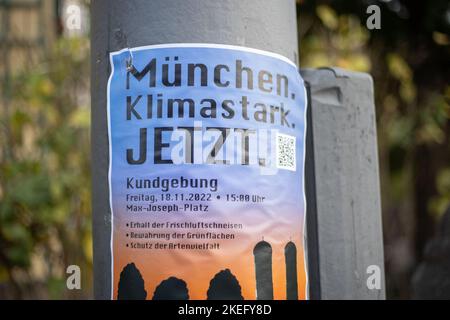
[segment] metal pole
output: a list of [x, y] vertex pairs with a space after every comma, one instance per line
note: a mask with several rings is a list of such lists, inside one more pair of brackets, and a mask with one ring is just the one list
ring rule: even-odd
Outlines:
[[96, 299], [109, 299], [111, 288], [111, 264], [110, 247], [111, 215], [109, 205], [108, 180], [108, 152], [106, 91], [109, 72], [109, 52], [128, 47], [167, 43], [216, 43], [245, 46], [274, 52], [283, 55], [297, 63], [297, 30], [295, 0], [225, 0], [215, 1], [193, 0], [156, 0], [152, 1], [144, 0], [111, 1], [107, 0], [97, 0], [92, 2], [92, 47], [92, 148], [93, 202], [94, 264], [94, 290]]

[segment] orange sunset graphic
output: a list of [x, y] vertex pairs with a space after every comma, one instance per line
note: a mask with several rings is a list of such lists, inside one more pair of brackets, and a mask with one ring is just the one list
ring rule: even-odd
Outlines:
[[[278, 300], [291, 299], [306, 299], [306, 273], [303, 247], [302, 222], [297, 214], [297, 221], [278, 215], [276, 223], [269, 219], [256, 223], [252, 221], [256, 210], [248, 208], [239, 214], [231, 215], [237, 218], [230, 225], [241, 227], [229, 229], [197, 229], [145, 228], [145, 232], [137, 228], [131, 228], [134, 220], [140, 220], [139, 216], [115, 220], [114, 241], [114, 278], [113, 299], [135, 298], [148, 299], [219, 299], [274, 299]], [[142, 292], [137, 296], [127, 296], [127, 286], [124, 281], [136, 281], [136, 279], [127, 280], [126, 273], [133, 271], [138, 281], [131, 290]], [[233, 238], [231, 239], [192, 239], [195, 235], [212, 233]], [[129, 236], [141, 232], [161, 235], [161, 239], [134, 239]], [[214, 296], [212, 291], [216, 278], [226, 278], [221, 285], [215, 285], [225, 292]], [[215, 217], [205, 216], [197, 219], [210, 223], [222, 214], [217, 208]], [[165, 225], [170, 225], [170, 221], [177, 221], [183, 217], [165, 218]], [[185, 245], [172, 249], [168, 249], [169, 243]], [[161, 294], [166, 284], [172, 291], [167, 294]], [[201, 248], [191, 250], [190, 245]], [[177, 239], [181, 234], [185, 235], [183, 239]], [[153, 221], [148, 221], [147, 225], [151, 225]], [[191, 239], [185, 239], [188, 234]]]

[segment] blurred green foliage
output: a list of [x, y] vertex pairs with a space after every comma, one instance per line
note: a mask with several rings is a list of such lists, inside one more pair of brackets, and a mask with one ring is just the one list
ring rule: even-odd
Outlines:
[[0, 172], [0, 282], [8, 281], [14, 285], [9, 297], [21, 297], [30, 282], [40, 283], [49, 290], [42, 297], [65, 297], [65, 267], [71, 264], [78, 264], [83, 272], [87, 292], [76, 294], [81, 296], [89, 291], [89, 281], [92, 265], [90, 183], [90, 152], [89, 133], [90, 121], [89, 90], [89, 43], [87, 38], [59, 39], [50, 55], [34, 68], [15, 75], [10, 84], [10, 95], [8, 105], [1, 114], [2, 133], [0, 137], [3, 148], [1, 155]]
[[[411, 275], [422, 258], [425, 243], [433, 234], [436, 223], [450, 203], [450, 5], [447, 0], [423, 1], [391, 0], [387, 1], [368, 0], [360, 1], [336, 0], [298, 0], [297, 14], [299, 27], [300, 63], [302, 67], [336, 66], [357, 71], [369, 72], [374, 80], [377, 119], [383, 217], [387, 290], [388, 297], [405, 298], [411, 297], [410, 286]], [[367, 7], [376, 3], [381, 9], [381, 30], [370, 30], [366, 29]]]

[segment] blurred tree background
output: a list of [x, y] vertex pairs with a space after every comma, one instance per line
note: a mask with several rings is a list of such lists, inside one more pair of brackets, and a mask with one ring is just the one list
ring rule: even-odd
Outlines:
[[[89, 67], [89, 40], [87, 36], [64, 34], [57, 19], [62, 7], [51, 6], [52, 1], [3, 1], [2, 60], [3, 77], [1, 86], [2, 94], [0, 117], [1, 130], [0, 137], [1, 150], [0, 155], [0, 298], [83, 298], [91, 296], [92, 268], [90, 173], [90, 142]], [[66, 267], [73, 264], [80, 266], [82, 273], [82, 291], [66, 289]], [[53, 35], [22, 29], [24, 25], [31, 25], [30, 29], [54, 27]], [[45, 21], [49, 17], [53, 17], [55, 22]]]
[[[375, 1], [321, 0], [299, 0], [298, 17], [301, 67], [339, 66], [343, 68], [370, 73], [374, 79], [378, 132], [378, 144], [380, 167], [387, 294], [388, 298], [412, 298], [411, 279], [414, 271], [423, 258], [424, 247], [434, 232], [437, 221], [450, 203], [450, 3], [446, 0], [425, 1], [391, 0]], [[381, 9], [381, 30], [370, 30], [366, 29], [367, 7], [376, 3]]]
[[[89, 99], [89, 43], [87, 31], [73, 34], [64, 29], [64, 0], [20, 1], [0, 0], [0, 74], [1, 78], [0, 125], [0, 292], [0, 298], [92, 298], [92, 255], [90, 194]], [[335, 66], [369, 73], [374, 77], [382, 196], [387, 294], [388, 298], [412, 298], [411, 281], [414, 271], [422, 260], [425, 245], [435, 232], [436, 225], [450, 202], [450, 3], [446, 0], [422, 1], [392, 0], [297, 0], [297, 9], [301, 68]], [[15, 2], [30, 2], [43, 3], [54, 9], [45, 29], [54, 28], [54, 37], [42, 35], [36, 38], [52, 39], [44, 44], [44, 51], [24, 43], [20, 22], [15, 26], [11, 11]], [[65, 268], [72, 264], [80, 265], [82, 272], [82, 291], [68, 291], [65, 287]], [[366, 29], [367, 8], [371, 3], [381, 7], [381, 30]], [[16, 46], [25, 57], [19, 64], [20, 53], [10, 53]], [[79, 5], [89, 8], [89, 1], [76, 1]], [[31, 24], [27, 18], [22, 24]]]

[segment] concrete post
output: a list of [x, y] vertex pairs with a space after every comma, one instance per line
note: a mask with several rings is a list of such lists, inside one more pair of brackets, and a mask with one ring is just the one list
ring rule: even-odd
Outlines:
[[[325, 68], [316, 70], [302, 70], [302, 77], [309, 83], [311, 99], [308, 123], [306, 165], [307, 220], [309, 271], [311, 298], [324, 299], [385, 299], [383, 246], [381, 216], [381, 210], [375, 113], [372, 78], [367, 74], [347, 71], [336, 68]], [[377, 289], [377, 280], [380, 285]]]

